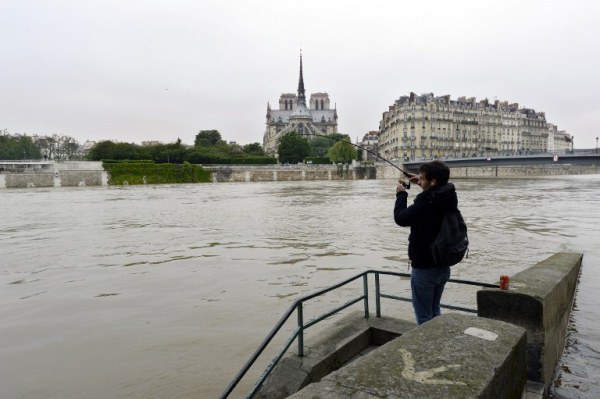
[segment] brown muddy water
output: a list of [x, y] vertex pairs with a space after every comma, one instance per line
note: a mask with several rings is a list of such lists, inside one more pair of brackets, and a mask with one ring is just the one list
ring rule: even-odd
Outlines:
[[[407, 272], [407, 230], [395, 226], [392, 216], [396, 187], [394, 180], [367, 180], [363, 181], [292, 182], [2, 190], [0, 196], [0, 397], [25, 399], [126, 398], [214, 398], [220, 394], [294, 299], [371, 268]], [[597, 377], [600, 373], [600, 175], [526, 179], [456, 180], [461, 209], [469, 227], [471, 250], [468, 259], [453, 268], [453, 277], [495, 283], [500, 274], [514, 274], [559, 251], [584, 252], [583, 267], [565, 354], [557, 370], [555, 396], [569, 398], [600, 398]], [[475, 306], [475, 293], [459, 287], [445, 294], [445, 302]], [[354, 287], [315, 301], [313, 313], [331, 308]], [[383, 302], [383, 312], [397, 310], [411, 318], [410, 304]], [[398, 295], [409, 290], [407, 281], [392, 280], [386, 285]], [[231, 397], [241, 397], [254, 381], [249, 377]], [[408, 197], [410, 202], [419, 191], [416, 186]], [[271, 359], [267, 355], [261, 367]]]

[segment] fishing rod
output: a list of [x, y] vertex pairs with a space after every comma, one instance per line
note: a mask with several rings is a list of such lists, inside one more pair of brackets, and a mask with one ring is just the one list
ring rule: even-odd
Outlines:
[[372, 151], [365, 147], [354, 143], [341, 137], [331, 137], [330, 135], [326, 135], [314, 133], [309, 133], [306, 135], [313, 136], [323, 137], [331, 140], [338, 141], [346, 143], [365, 151], [387, 163], [402, 173], [408, 178], [408, 182], [400, 181], [400, 182], [406, 189], [410, 189], [410, 180], [414, 175], [410, 174], [387, 159], [381, 156], [377, 153]]

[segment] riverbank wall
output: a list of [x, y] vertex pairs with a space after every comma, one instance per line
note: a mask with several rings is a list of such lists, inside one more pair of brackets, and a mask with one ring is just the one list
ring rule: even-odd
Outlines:
[[0, 188], [23, 188], [46, 187], [65, 187], [88, 186], [104, 186], [108, 185], [108, 173], [102, 168], [102, 162], [76, 161], [65, 161], [61, 162], [49, 161], [0, 161]]
[[[238, 182], [348, 180], [381, 179], [397, 179], [403, 175], [399, 170], [388, 164], [362, 165], [358, 164], [342, 165], [309, 165], [305, 164], [291, 165], [202, 165], [203, 169], [211, 173], [211, 181], [215, 183]], [[111, 185], [110, 172], [103, 169], [102, 162], [84, 161], [0, 161], [0, 188], [64, 187], [75, 186], [102, 186]], [[516, 178], [523, 177], [592, 174], [600, 174], [600, 168], [594, 165], [551, 165], [498, 166], [480, 167], [451, 167], [451, 178]]]
[[[212, 182], [247, 182], [270, 181], [303, 181], [326, 180], [352, 180], [375, 179], [397, 179], [403, 175], [398, 169], [388, 164], [383, 163], [374, 165], [363, 166], [359, 164], [353, 165], [262, 165], [258, 166], [242, 165], [207, 165], [203, 167], [213, 173]], [[451, 177], [456, 178], [508, 178], [538, 176], [576, 175], [585, 174], [600, 174], [600, 168], [594, 165], [550, 165], [497, 166], [489, 167], [459, 167], [451, 168]]]
[[377, 178], [377, 171], [375, 166], [341, 165], [316, 165], [299, 164], [295, 165], [210, 165], [202, 166], [207, 170], [212, 171], [212, 182], [249, 182], [272, 181], [307, 181], [330, 180], [354, 180], [373, 179]]
[[[451, 174], [451, 178], [513, 178], [537, 176], [579, 175], [596, 174], [600, 174], [600, 167], [593, 165], [579, 165], [548, 164], [544, 165], [499, 166], [478, 167], [480, 166], [466, 167], [450, 167]], [[401, 176], [401, 172], [397, 169], [387, 164], [382, 164], [377, 166], [376, 175], [378, 179], [397, 178]]]

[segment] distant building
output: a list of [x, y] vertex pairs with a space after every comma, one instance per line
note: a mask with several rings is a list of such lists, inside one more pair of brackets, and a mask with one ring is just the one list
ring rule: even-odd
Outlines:
[[567, 142], [572, 141], [572, 137], [563, 131], [550, 132], [545, 113], [526, 108], [520, 108], [518, 103], [512, 103], [496, 101], [492, 103], [485, 99], [478, 102], [475, 98], [460, 97], [452, 101], [449, 95], [436, 97], [433, 93], [418, 95], [412, 93], [401, 97], [383, 113], [379, 128], [379, 153], [386, 158], [413, 160], [440, 157], [465, 157], [530, 154], [563, 151]]
[[266, 123], [266, 128], [263, 139], [263, 147], [266, 154], [276, 157], [281, 137], [287, 133], [292, 132], [307, 136], [309, 138], [320, 135], [326, 135], [337, 133], [337, 111], [335, 107], [331, 110], [329, 95], [325, 92], [311, 93], [308, 107], [306, 101], [303, 77], [302, 55], [300, 55], [300, 68], [297, 94], [285, 93], [279, 97], [279, 109], [272, 109], [269, 103], [267, 104]]
[[562, 153], [570, 152], [573, 150], [572, 145], [573, 141], [571, 135], [570, 135], [564, 131], [559, 131], [556, 125], [548, 123], [548, 152], [553, 153], [561, 154]]
[[360, 146], [359, 150], [362, 151], [362, 160], [377, 160], [377, 156], [373, 154], [378, 154], [378, 148], [379, 136], [378, 131], [370, 131], [364, 135], [362, 141], [357, 144]]

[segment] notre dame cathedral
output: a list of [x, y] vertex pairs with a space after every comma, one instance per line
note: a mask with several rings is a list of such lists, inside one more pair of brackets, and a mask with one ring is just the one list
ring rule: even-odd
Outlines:
[[310, 138], [321, 135], [337, 133], [337, 110], [335, 106], [331, 110], [329, 95], [325, 92], [312, 93], [307, 107], [304, 85], [302, 59], [302, 54], [300, 54], [300, 69], [297, 94], [291, 93], [284, 93], [279, 97], [279, 109], [272, 109], [269, 103], [267, 104], [266, 123], [266, 128], [263, 140], [263, 148], [268, 155], [276, 156], [280, 139], [285, 133], [295, 132]]

